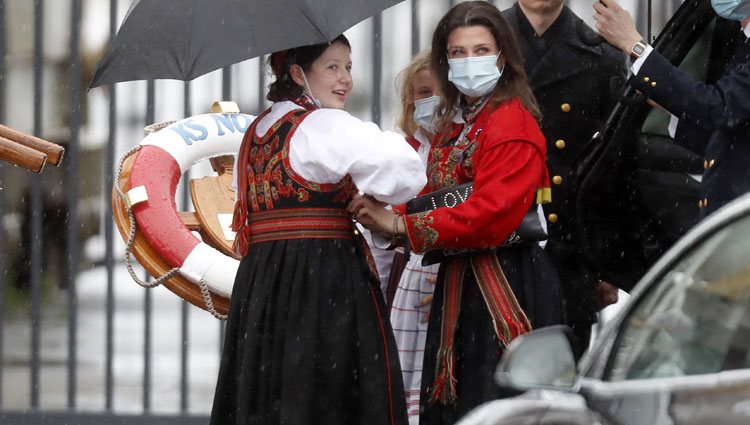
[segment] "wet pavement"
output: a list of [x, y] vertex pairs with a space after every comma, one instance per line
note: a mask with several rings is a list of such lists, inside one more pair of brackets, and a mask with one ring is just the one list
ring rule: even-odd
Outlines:
[[[115, 268], [114, 299], [115, 306], [112, 369], [113, 375], [112, 402], [115, 413], [138, 413], [144, 411], [143, 394], [144, 363], [151, 366], [151, 411], [155, 413], [179, 413], [181, 401], [181, 329], [182, 300], [164, 288], [151, 289], [152, 306], [151, 355], [148, 361], [144, 361], [144, 289], [134, 283], [123, 266]], [[106, 268], [97, 268], [80, 274], [77, 283], [78, 303], [76, 397], [77, 410], [98, 412], [106, 410], [106, 299], [107, 295]], [[68, 336], [67, 291], [57, 291], [44, 299], [42, 308], [39, 404], [42, 410], [66, 410], [68, 403]], [[210, 410], [218, 369], [220, 350], [219, 341], [220, 323], [206, 312], [188, 305], [188, 349], [187, 354], [188, 414], [207, 414]], [[5, 318], [2, 378], [2, 409], [29, 410], [31, 401], [31, 329], [29, 311], [17, 311]]]
[[[144, 352], [144, 298], [146, 290], [134, 283], [122, 265], [115, 268], [114, 296], [115, 310], [114, 321], [113, 384], [112, 401], [114, 413], [138, 414], [145, 411], [143, 400]], [[78, 304], [76, 396], [76, 410], [90, 412], [106, 411], [106, 268], [97, 268], [80, 274], [77, 282]], [[164, 288], [151, 289], [152, 305], [152, 352], [148, 363], [151, 367], [150, 411], [159, 414], [175, 414], [180, 412], [181, 398], [181, 326], [182, 300]], [[65, 410], [68, 403], [68, 333], [67, 292], [58, 290], [53, 296], [48, 295], [43, 304], [41, 337], [39, 405], [42, 410]], [[204, 311], [188, 304], [188, 414], [207, 415], [210, 410], [218, 369], [220, 350], [219, 342], [220, 322]], [[30, 408], [31, 369], [30, 364], [31, 331], [29, 312], [13, 313], [4, 323], [4, 345], [2, 377], [2, 410], [25, 410]], [[620, 302], [603, 310], [602, 321], [612, 318], [627, 298], [627, 294], [620, 292]]]

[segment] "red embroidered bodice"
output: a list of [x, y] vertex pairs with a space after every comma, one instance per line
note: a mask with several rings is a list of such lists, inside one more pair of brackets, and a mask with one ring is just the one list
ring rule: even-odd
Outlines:
[[254, 135], [250, 149], [249, 160], [247, 166], [248, 186], [248, 204], [250, 212], [284, 208], [345, 208], [356, 193], [356, 188], [348, 175], [337, 184], [321, 184], [308, 181], [295, 173], [289, 161], [289, 143], [295, 131], [310, 112], [305, 110], [295, 110], [288, 113], [274, 124], [263, 136]]
[[545, 186], [548, 179], [545, 163], [546, 151], [545, 140], [534, 117], [526, 110], [517, 98], [504, 102], [495, 108], [485, 106], [469, 131], [463, 134], [464, 125], [455, 125], [445, 140], [439, 143], [437, 138], [433, 141], [427, 166], [428, 184], [425, 193], [474, 181], [474, 190], [468, 200], [453, 208], [440, 208], [426, 212], [408, 215], [404, 217], [411, 245], [417, 253], [440, 248], [483, 248], [499, 246], [518, 226], [534, 200], [537, 189]]

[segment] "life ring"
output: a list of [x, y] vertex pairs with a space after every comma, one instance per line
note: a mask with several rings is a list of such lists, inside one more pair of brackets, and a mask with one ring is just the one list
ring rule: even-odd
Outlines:
[[[205, 218], [197, 213], [179, 212], [176, 207], [175, 195], [180, 176], [200, 160], [238, 153], [245, 132], [255, 118], [251, 115], [236, 113], [211, 113], [190, 117], [173, 123], [146, 136], [132, 154], [123, 158], [115, 189], [121, 188], [120, 194], [113, 193], [114, 219], [124, 240], [132, 239], [132, 252], [141, 265], [155, 278], [169, 273], [163, 280], [163, 285], [179, 296], [197, 306], [209, 310], [217, 317], [226, 314], [239, 261], [231, 256], [231, 236], [207, 241], [205, 236], [210, 236]], [[135, 233], [131, 238], [130, 209], [135, 222]], [[199, 230], [204, 240], [197, 238], [191, 230]], [[128, 193], [125, 200], [121, 193]]]

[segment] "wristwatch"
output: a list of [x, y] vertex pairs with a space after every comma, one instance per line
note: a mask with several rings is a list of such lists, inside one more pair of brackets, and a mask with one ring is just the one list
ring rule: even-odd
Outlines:
[[635, 43], [632, 47], [630, 51], [630, 58], [634, 61], [638, 59], [645, 53], [648, 44], [643, 38], [641, 40]]

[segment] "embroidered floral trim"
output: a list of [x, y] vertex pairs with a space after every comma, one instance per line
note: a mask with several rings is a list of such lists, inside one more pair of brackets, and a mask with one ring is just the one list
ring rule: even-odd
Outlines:
[[[247, 185], [248, 189], [247, 193], [250, 204], [249, 208], [254, 211], [258, 211], [260, 208], [259, 202], [264, 202], [261, 200], [259, 200], [258, 195], [256, 191], [256, 177], [253, 168], [249, 163], [246, 167], [247, 171]], [[262, 193], [261, 196], [262, 199]]]
[[427, 174], [429, 178], [429, 184], [430, 188], [434, 191], [436, 187], [440, 186], [443, 178], [443, 174], [441, 170], [441, 166], [443, 162], [443, 150], [439, 149], [433, 148], [430, 154], [430, 159], [427, 165]]
[[[447, 160], [444, 166], [449, 170], [450, 170], [453, 175], [457, 174], [459, 163], [462, 158], [464, 150], [463, 144], [461, 141], [448, 153]], [[451, 187], [449, 186], [443, 186], [446, 187]]]
[[430, 154], [430, 161], [427, 168], [430, 188], [434, 191], [458, 185], [465, 181], [471, 180], [473, 175], [473, 156], [478, 144], [465, 137], [460, 136], [447, 145], [433, 148]]
[[430, 249], [442, 248], [443, 242], [438, 242], [439, 236], [439, 232], [433, 227], [434, 221], [430, 211], [405, 216], [405, 222], [407, 226], [410, 240], [416, 252], [425, 252]]
[[461, 154], [459, 158], [458, 165], [459, 171], [462, 177], [466, 180], [474, 180], [474, 152], [476, 151], [478, 144], [476, 140], [474, 140], [465, 147]]
[[[247, 168], [248, 182], [248, 197], [252, 211], [257, 212], [264, 208], [269, 210], [274, 208], [274, 204], [283, 199], [294, 198], [300, 203], [305, 203], [311, 200], [315, 193], [329, 192], [333, 199], [333, 203], [345, 205], [352, 199], [357, 190], [350, 176], [346, 176], [342, 181], [335, 184], [320, 184], [308, 181], [295, 174], [288, 159], [288, 148], [289, 144], [284, 141], [291, 139], [292, 135], [309, 111], [301, 110], [294, 110], [287, 114], [273, 125], [271, 129], [262, 136], [255, 136], [252, 140]], [[284, 133], [284, 140], [280, 137], [280, 133]]]

